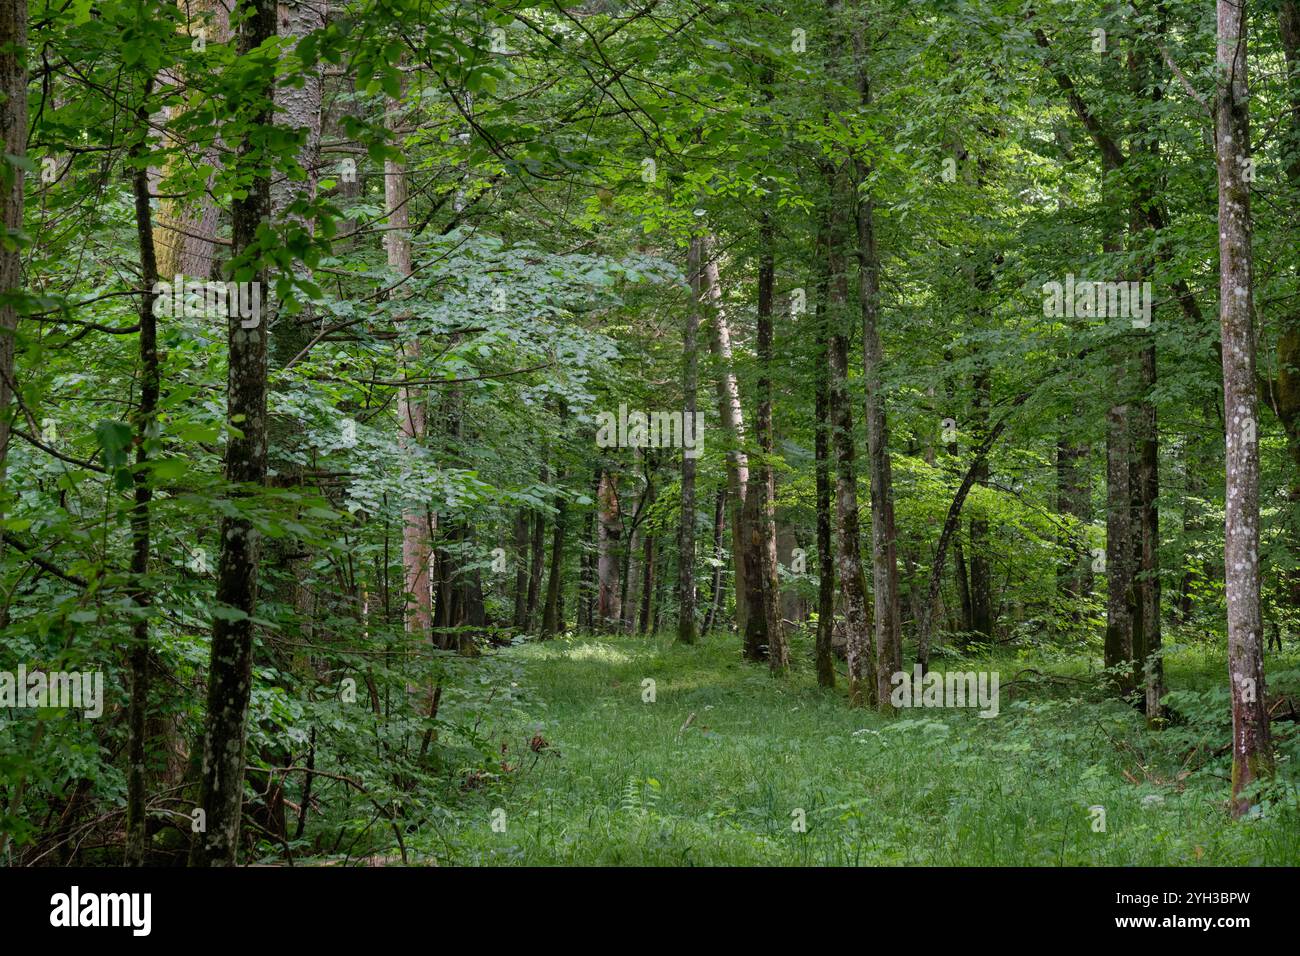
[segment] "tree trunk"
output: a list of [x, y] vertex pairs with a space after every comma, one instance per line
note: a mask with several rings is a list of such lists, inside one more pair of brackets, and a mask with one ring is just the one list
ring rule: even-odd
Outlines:
[[833, 688], [836, 682], [835, 675], [833, 646], [835, 569], [833, 551], [831, 501], [829, 354], [829, 326], [825, 318], [828, 308], [827, 282], [823, 279], [819, 281], [816, 319], [818, 346], [814, 378], [816, 383], [815, 416], [815, 464], [818, 586], [818, 616], [815, 649], [815, 657], [818, 685], [824, 688]]
[[[650, 632], [652, 599], [656, 581], [655, 568], [655, 535], [645, 532], [642, 541], [642, 575], [640, 593], [640, 604], [637, 627], [638, 633], [644, 634]], [[647, 506], [654, 502], [654, 466], [647, 468]]]
[[1253, 321], [1252, 228], [1249, 185], [1243, 173], [1251, 155], [1247, 91], [1247, 21], [1242, 0], [1217, 0], [1217, 82], [1215, 120], [1219, 198], [1220, 304], [1226, 444], [1225, 558], [1229, 669], [1232, 699], [1233, 731], [1232, 808], [1235, 817], [1250, 809], [1250, 798], [1243, 792], [1257, 779], [1271, 773], [1273, 765], [1268, 715], [1265, 705], [1259, 555], [1259, 474]]
[[[747, 639], [751, 614], [763, 614], [761, 585], [756, 589], [748, 588], [747, 573], [750, 566], [761, 567], [762, 555], [746, 554], [756, 543], [746, 532], [746, 499], [749, 483], [749, 465], [745, 445], [745, 430], [730, 338], [730, 326], [721, 302], [722, 297], [718, 266], [714, 255], [716, 243], [711, 235], [705, 239], [703, 249], [704, 301], [708, 310], [712, 335], [709, 343], [717, 368], [716, 386], [719, 415], [727, 446], [727, 471], [737, 629], [744, 640], [744, 656], [750, 660], [761, 660], [763, 656], [758, 647]], [[758, 624], [758, 631], [764, 630], [764, 624]]]
[[[221, 519], [216, 605], [221, 612], [213, 624], [200, 796], [206, 827], [191, 844], [191, 865], [234, 865], [237, 855], [244, 781], [246, 720], [251, 687], [253, 620], [256, 608], [258, 551], [257, 533], [249, 519], [241, 515]], [[227, 438], [224, 467], [233, 498], [247, 497], [245, 488], [266, 483], [266, 443], [267, 327], [263, 320], [247, 330], [237, 312], [229, 318], [227, 416], [240, 432]], [[232, 201], [232, 249], [237, 262], [256, 248], [257, 230], [265, 225], [270, 211], [270, 175], [266, 169], [252, 168], [246, 194]], [[271, 0], [243, 0], [238, 5], [238, 56], [245, 57], [276, 34], [275, 3]], [[273, 76], [268, 75], [248, 94], [270, 104], [273, 93]], [[245, 166], [255, 146], [250, 135], [239, 144], [235, 163]], [[264, 106], [253, 119], [254, 126], [270, 126], [270, 110]], [[259, 263], [251, 278], [266, 288], [267, 272]]]
[[[747, 578], [757, 584], [760, 614], [751, 612], [745, 639], [746, 646], [765, 644], [770, 666], [774, 673], [783, 673], [789, 668], [789, 653], [782, 626], [775, 515], [775, 471], [772, 464], [774, 449], [772, 390], [773, 338], [773, 293], [775, 266], [772, 248], [775, 238], [769, 212], [764, 211], [760, 223], [760, 242], [762, 249], [759, 266], [756, 348], [759, 362], [758, 395], [756, 426], [760, 452], [757, 480], [751, 483], [748, 493], [752, 501], [749, 552], [753, 566]], [[756, 632], [755, 621], [761, 621], [761, 633]]]
[[[1104, 647], [1104, 665], [1109, 671], [1131, 660], [1132, 642], [1132, 571], [1131, 562], [1133, 550], [1130, 474], [1130, 437], [1129, 410], [1126, 404], [1111, 405], [1107, 412], [1107, 528], [1105, 562], [1105, 572], [1107, 583], [1107, 622]], [[1112, 679], [1118, 692], [1127, 692], [1125, 682], [1112, 672]], [[1119, 378], [1125, 377], [1121, 370]]]
[[[882, 711], [891, 711], [892, 675], [901, 671], [901, 637], [895, 516], [885, 403], [882, 380], [884, 358], [879, 329], [879, 284], [880, 264], [876, 241], [873, 202], [866, 196], [857, 203], [857, 226], [859, 273], [859, 300], [862, 315], [866, 422], [871, 501], [872, 543], [872, 573], [874, 606], [877, 704]], [[865, 105], [870, 100], [865, 74], [862, 79], [862, 99]], [[869, 170], [859, 167], [859, 180], [864, 181]]]
[[716, 492], [713, 525], [712, 553], [713, 557], [708, 608], [703, 626], [703, 633], [711, 633], [722, 614], [724, 598], [723, 569], [724, 539], [726, 524], [726, 506], [727, 492], [724, 484]]
[[[433, 518], [428, 509], [417, 502], [408, 502], [403, 508], [402, 556], [405, 600], [404, 620], [406, 632], [418, 642], [432, 640], [432, 590], [429, 576], [432, 553]], [[389, 231], [385, 233], [388, 265], [399, 276], [410, 276], [413, 272], [409, 211], [409, 196], [405, 164], [389, 157], [385, 162], [385, 201]], [[427, 409], [424, 395], [417, 387], [399, 386], [397, 399], [398, 433], [399, 446], [408, 460], [418, 459], [427, 429]], [[418, 378], [419, 339], [413, 338], [401, 344], [399, 355], [399, 377]], [[390, 130], [396, 133], [400, 126], [401, 106], [397, 99], [387, 101], [387, 119]]]
[[[971, 519], [969, 525], [970, 556], [969, 560], [971, 615], [971, 630], [982, 639], [989, 640], [993, 637], [993, 603], [989, 548], [989, 526], [986, 518], [978, 511]], [[986, 432], [990, 397], [988, 372], [982, 368], [974, 377], [973, 433], [978, 442]], [[976, 484], [986, 484], [989, 475], [987, 459], [982, 459], [978, 465], [974, 479]]]
[[[696, 643], [694, 563], [695, 545], [695, 493], [696, 459], [687, 455], [688, 449], [683, 447], [681, 471], [681, 502], [678, 544], [678, 597], [679, 611], [677, 640], [687, 645]], [[688, 252], [688, 271], [690, 283], [690, 300], [686, 313], [683, 341], [683, 369], [684, 421], [694, 422], [697, 404], [698, 373], [697, 337], [700, 315], [701, 277], [703, 253], [701, 237], [695, 236], [690, 241]]]
[[848, 368], [847, 287], [844, 216], [838, 200], [844, 198], [844, 189], [833, 188], [826, 232], [825, 248], [829, 280], [828, 306], [824, 319], [829, 325], [829, 386], [832, 441], [836, 458], [836, 510], [839, 527], [837, 558], [837, 575], [840, 581], [845, 627], [850, 706], [864, 706], [875, 703], [876, 680], [872, 671], [869, 612], [861, 557], [852, 407], [848, 394], [847, 379]]
[[[0, 128], [6, 156], [21, 161], [26, 155], [27, 127], [27, 0], [8, 0], [0, 6]], [[10, 432], [9, 408], [14, 389], [16, 332], [18, 324], [18, 312], [15, 299], [22, 289], [21, 251], [16, 243], [0, 245], [0, 292], [4, 297], [0, 304], [0, 484], [3, 484]], [[24, 171], [18, 162], [3, 158], [5, 181], [1, 217], [6, 236], [17, 236], [22, 229], [24, 204]]]
[[599, 508], [598, 597], [597, 610], [598, 627], [603, 631], [617, 628], [621, 619], [619, 566], [622, 531], [621, 511], [616, 475], [606, 471], [603, 476], [598, 500]]
[[[154, 225], [159, 274], [167, 282], [177, 274], [205, 279], [212, 279], [217, 258], [217, 235], [221, 213], [211, 195], [217, 171], [223, 167], [225, 153], [218, 138], [201, 153], [201, 163], [212, 168], [205, 190], [199, 196], [185, 199], [167, 197], [160, 199]], [[230, 8], [225, 0], [178, 0], [178, 5], [188, 22], [189, 33], [195, 37], [203, 29], [206, 43], [226, 43], [230, 37]], [[186, 161], [178, 153], [168, 160], [164, 176], [172, 172], [172, 164]], [[170, 108], [169, 122], [174, 120], [187, 106], [179, 105]], [[275, 11], [277, 4], [271, 1], [271, 10]]]
[[[545, 561], [545, 528], [546, 520], [543, 513], [537, 511], [532, 514], [531, 535], [531, 551], [526, 613], [526, 630], [531, 631], [537, 626]], [[543, 482], [550, 480], [546, 469], [543, 465], [541, 476]]]
[[553, 531], [550, 570], [542, 619], [542, 638], [549, 638], [563, 630], [563, 622], [560, 616], [560, 598], [563, 562], [563, 547], [566, 530], [567, 500], [564, 494], [557, 494], [555, 499], [556, 517]]
[[[132, 545], [130, 598], [140, 611], [132, 626], [132, 640], [129, 657], [131, 695], [128, 716], [128, 786], [125, 865], [145, 866], [148, 840], [145, 774], [150, 663], [150, 626], [144, 610], [152, 603], [150, 590], [144, 580], [149, 571], [151, 552], [151, 511], [152, 489], [146, 465], [155, 438], [156, 410], [160, 389], [154, 294], [150, 292], [159, 280], [153, 238], [147, 164], [149, 129], [147, 105], [142, 105], [137, 114], [139, 138], [130, 153], [137, 164], [133, 178], [135, 215], [141, 270], [140, 325], [139, 344], [140, 368], [140, 399], [136, 414], [136, 468], [133, 474], [134, 504], [131, 515]], [[153, 88], [152, 77], [145, 82], [144, 94], [147, 99]]]

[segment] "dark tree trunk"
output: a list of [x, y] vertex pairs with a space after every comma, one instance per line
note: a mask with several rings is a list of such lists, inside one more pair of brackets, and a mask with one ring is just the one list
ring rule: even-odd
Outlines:
[[622, 520], [616, 475], [606, 471], [603, 476], [598, 502], [599, 512], [599, 545], [597, 577], [599, 590], [597, 606], [597, 626], [601, 631], [617, 628], [621, 617], [619, 575], [620, 552], [622, 533]]
[[838, 214], [832, 212], [826, 247], [831, 276], [829, 302], [826, 319], [831, 325], [829, 339], [830, 407], [833, 445], [836, 458], [836, 510], [839, 526], [837, 564], [845, 623], [850, 706], [867, 706], [875, 703], [876, 680], [872, 670], [869, 611], [867, 604], [866, 585], [861, 559], [852, 410], [847, 388], [848, 340], [846, 325], [847, 289], [846, 265], [843, 250], [843, 234]]
[[[1120, 404], [1109, 407], [1107, 414], [1107, 529], [1105, 561], [1105, 573], [1107, 581], [1107, 623], [1104, 647], [1104, 664], [1107, 669], [1117, 668], [1131, 659], [1133, 641], [1132, 602], [1132, 556], [1134, 552], [1132, 528], [1132, 502], [1130, 466], [1130, 437], [1129, 410], [1127, 405]], [[1128, 690], [1123, 679], [1116, 679], [1115, 686], [1121, 694]]]
[[[0, 131], [3, 137], [5, 154], [18, 160], [26, 157], [27, 125], [27, 26], [28, 14], [26, 0], [6, 0], [0, 7]], [[10, 434], [9, 407], [14, 388], [15, 344], [18, 316], [15, 298], [22, 288], [21, 250], [17, 246], [6, 243], [0, 250], [0, 293], [5, 294], [0, 306], [0, 482], [3, 482]], [[24, 202], [24, 171], [18, 162], [5, 161], [6, 178], [0, 220], [7, 236], [17, 236], [22, 229]]]
[[819, 687], [834, 688], [835, 678], [833, 643], [835, 574], [832, 532], [831, 497], [829, 360], [829, 327], [824, 317], [828, 307], [827, 282], [819, 280], [816, 323], [818, 339], [815, 411], [815, 458], [818, 589], [818, 616], [815, 649], [816, 668]]
[[[859, 294], [863, 332], [865, 407], [871, 499], [872, 547], [872, 573], [875, 623], [876, 699], [880, 710], [891, 710], [891, 676], [901, 670], [901, 640], [896, 533], [891, 460], [888, 447], [888, 431], [882, 377], [884, 358], [879, 329], [879, 255], [877, 249], [872, 199], [860, 198], [857, 207]], [[862, 81], [862, 96], [864, 104], [870, 101], [865, 76]], [[864, 178], [868, 170], [860, 169], [860, 178]]]
[[[151, 661], [149, 623], [143, 612], [152, 602], [150, 589], [143, 581], [149, 570], [151, 551], [151, 510], [152, 490], [147, 469], [148, 453], [156, 441], [153, 435], [160, 387], [155, 313], [153, 289], [158, 279], [149, 193], [147, 154], [148, 150], [149, 118], [147, 105], [142, 105], [137, 114], [139, 136], [130, 153], [137, 164], [133, 178], [136, 226], [141, 268], [141, 289], [139, 349], [140, 361], [140, 400], [136, 412], [136, 468], [134, 472], [134, 504], [131, 515], [132, 545], [130, 598], [140, 611], [133, 625], [130, 653], [131, 694], [128, 717], [127, 827], [125, 861], [127, 866], [142, 866], [146, 863], [147, 840], [146, 787], [146, 731]], [[146, 100], [154, 83], [150, 78], [143, 87]]]
[[[251, 688], [252, 643], [257, 591], [258, 541], [252, 522], [241, 515], [221, 519], [216, 604], [222, 611], [213, 625], [200, 796], [206, 827], [191, 844], [191, 865], [234, 865], [236, 861], [243, 793], [247, 711]], [[266, 446], [267, 326], [262, 320], [253, 329], [245, 329], [237, 312], [229, 318], [228, 417], [240, 430], [228, 438], [225, 453], [225, 479], [236, 487], [232, 494], [237, 499], [248, 495], [247, 489], [266, 483]], [[247, 192], [232, 203], [232, 242], [236, 261], [256, 248], [257, 230], [266, 222], [270, 209], [270, 175], [265, 169], [252, 169]], [[238, 56], [245, 57], [276, 34], [276, 4], [271, 0], [243, 0], [238, 5]], [[273, 90], [273, 76], [268, 73], [250, 93], [270, 104]], [[247, 168], [254, 147], [250, 136], [238, 145], [236, 163]], [[255, 127], [271, 125], [270, 109], [265, 106], [253, 120]], [[251, 278], [266, 288], [267, 272], [258, 266]]]
[[[970, 554], [969, 558], [971, 619], [971, 630], [979, 637], [989, 641], [993, 635], [993, 604], [990, 559], [989, 525], [983, 515], [977, 513], [969, 522]], [[989, 380], [987, 371], [982, 370], [974, 377], [974, 417], [972, 430], [978, 442], [988, 429]], [[985, 484], [989, 476], [987, 458], [979, 462], [974, 479], [976, 484]]]

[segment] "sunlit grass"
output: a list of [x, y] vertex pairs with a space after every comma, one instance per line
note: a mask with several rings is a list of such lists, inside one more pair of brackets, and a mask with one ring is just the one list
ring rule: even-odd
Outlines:
[[[819, 690], [807, 665], [783, 680], [739, 659], [737, 639], [716, 636], [695, 647], [675, 646], [666, 637], [570, 637], [500, 651], [522, 664], [522, 705], [529, 718], [492, 729], [507, 746], [510, 768], [493, 788], [466, 796], [434, 852], [446, 862], [467, 864], [782, 865], [850, 864], [1023, 865], [1264, 865], [1300, 863], [1300, 818], [1295, 809], [1294, 767], [1284, 747], [1279, 773], [1293, 797], [1275, 802], [1260, 819], [1232, 822], [1225, 812], [1227, 758], [1186, 761], [1185, 734], [1149, 732], [1133, 708], [1103, 698], [1088, 684], [1059, 677], [1086, 678], [1088, 670], [1018, 655], [967, 661], [960, 669], [997, 668], [1004, 679], [1000, 716], [984, 720], [971, 711], [920, 709], [889, 717], [847, 708], [843, 693]], [[1167, 663], [1171, 687], [1215, 687], [1224, 661], [1198, 646], [1177, 650]], [[491, 812], [505, 810], [504, 833], [491, 830]], [[1096, 832], [1093, 807], [1105, 808], [1105, 831]], [[538, 733], [546, 745], [534, 754], [527, 744]], [[799, 642], [795, 653], [804, 661], [809, 650]]]

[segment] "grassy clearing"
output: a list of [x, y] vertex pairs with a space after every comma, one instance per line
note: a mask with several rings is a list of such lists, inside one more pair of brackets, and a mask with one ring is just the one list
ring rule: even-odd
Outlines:
[[[1225, 813], [1228, 761], [1212, 752], [1229, 740], [1219, 722], [1227, 710], [1223, 660], [1198, 647], [1176, 648], [1167, 659], [1168, 680], [1187, 716], [1160, 732], [1149, 732], [1133, 709], [1097, 696], [1079, 659], [989, 655], [935, 668], [998, 670], [1002, 676], [1001, 715], [985, 720], [971, 711], [919, 709], [892, 718], [846, 708], [843, 692], [823, 692], [805, 667], [783, 681], [740, 661], [735, 639], [714, 636], [693, 649], [674, 645], [668, 637], [572, 637], [499, 651], [517, 666], [520, 699], [511, 719], [487, 730], [506, 744], [506, 769], [488, 785], [466, 792], [429, 852], [445, 863], [563, 865], [1182, 865], [1275, 865], [1300, 863], [1293, 724], [1279, 724], [1280, 778], [1259, 818], [1232, 823]], [[1270, 678], [1289, 679], [1295, 660], [1270, 658]], [[1094, 832], [1095, 805], [1105, 808], [1105, 832]], [[645, 679], [655, 681], [655, 702], [642, 702]], [[496, 808], [505, 811], [503, 833], [490, 826]], [[538, 734], [547, 745], [535, 753], [526, 742]], [[807, 661], [810, 649], [796, 640], [795, 655]], [[801, 810], [807, 832], [795, 831]]]

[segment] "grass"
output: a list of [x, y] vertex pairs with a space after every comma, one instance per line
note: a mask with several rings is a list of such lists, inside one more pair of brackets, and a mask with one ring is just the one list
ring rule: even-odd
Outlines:
[[[1218, 720], [1224, 662], [1204, 647], [1178, 647], [1166, 659], [1169, 687], [1186, 689], [1188, 719], [1153, 733], [1132, 708], [1097, 694], [1086, 661], [1047, 653], [971, 659], [952, 668], [999, 670], [1002, 680], [1001, 715], [986, 720], [969, 711], [918, 708], [892, 717], [847, 708], [844, 692], [820, 690], [806, 665], [782, 681], [740, 659], [736, 639], [714, 635], [695, 647], [675, 646], [668, 637], [619, 636], [570, 637], [497, 651], [517, 666], [519, 699], [511, 717], [487, 729], [504, 744], [503, 770], [488, 786], [466, 791], [430, 854], [443, 863], [494, 865], [1289, 865], [1300, 862], [1300, 822], [1289, 724], [1280, 725], [1279, 783], [1256, 818], [1233, 822], [1226, 813], [1228, 758], [1213, 752], [1228, 740]], [[811, 650], [797, 638], [795, 656], [807, 661]], [[1104, 833], [1095, 829], [1100, 816], [1092, 807], [1104, 807]], [[1270, 673], [1289, 665], [1271, 657]]]

